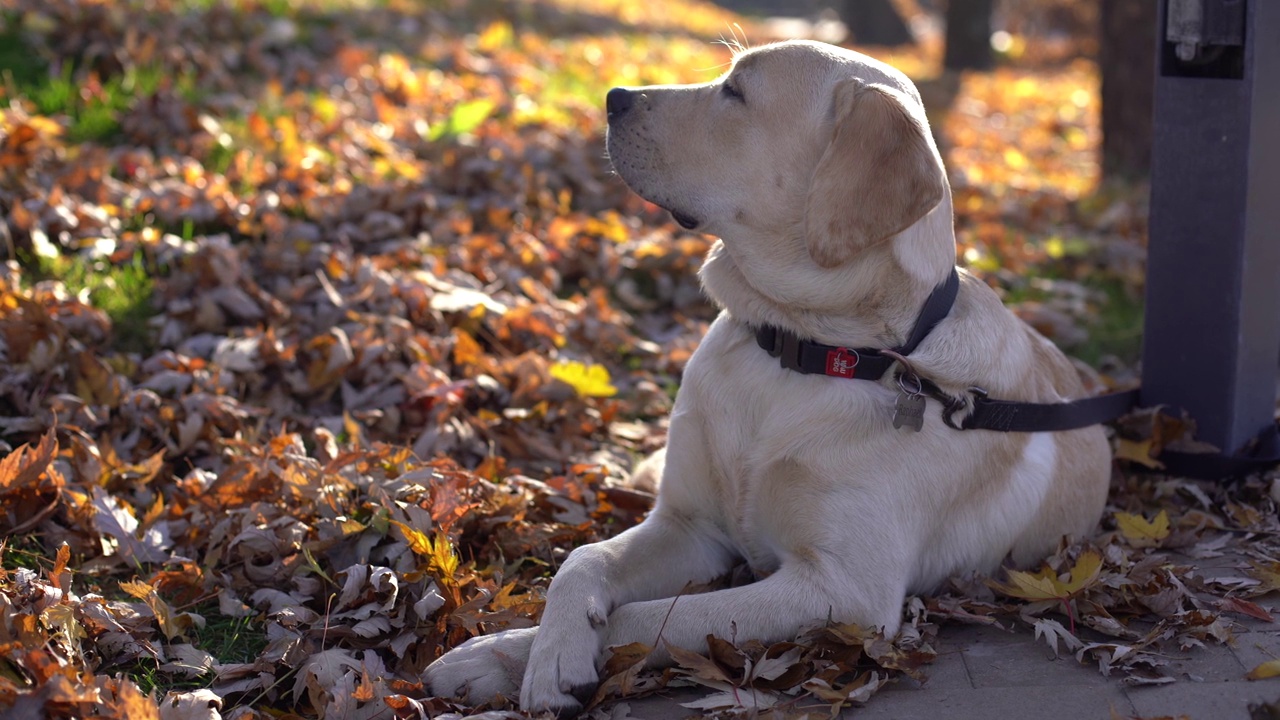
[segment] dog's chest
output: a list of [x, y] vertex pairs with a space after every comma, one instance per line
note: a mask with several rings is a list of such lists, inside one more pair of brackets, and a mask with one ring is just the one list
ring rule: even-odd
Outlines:
[[686, 478], [682, 481], [710, 483], [709, 491], [717, 500], [718, 523], [757, 571], [770, 572], [786, 552], [793, 532], [785, 506], [793, 496], [840, 492], [819, 469], [834, 447], [850, 447], [875, 434], [892, 431], [893, 393], [875, 382], [799, 374], [785, 369], [756, 344], [754, 338], [739, 325], [722, 317], [714, 324], [688, 366], [679, 404], [701, 427], [709, 473], [707, 478]]

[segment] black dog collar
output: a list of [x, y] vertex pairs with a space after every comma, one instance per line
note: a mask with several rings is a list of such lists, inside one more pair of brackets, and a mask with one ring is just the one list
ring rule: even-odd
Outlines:
[[[754, 329], [758, 344], [772, 356], [779, 358], [780, 365], [784, 368], [806, 374], [820, 374], [837, 377], [877, 381], [898, 361], [876, 348], [854, 348], [831, 346], [800, 338], [788, 330], [772, 326], [764, 326]], [[935, 288], [925, 303], [906, 343], [890, 350], [896, 355], [905, 356], [910, 354], [937, 324], [949, 314], [958, 292], [959, 282], [958, 272], [954, 266], [946, 280]]]

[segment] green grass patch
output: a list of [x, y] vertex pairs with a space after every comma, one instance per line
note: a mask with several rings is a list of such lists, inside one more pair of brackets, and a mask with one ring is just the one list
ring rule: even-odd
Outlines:
[[0, 82], [4, 83], [4, 97], [27, 100], [41, 116], [67, 118], [67, 139], [71, 142], [108, 142], [119, 136], [122, 117], [139, 98], [151, 95], [170, 82], [187, 101], [195, 102], [201, 96], [195, 78], [185, 74], [174, 77], [157, 65], [133, 67], [118, 75], [102, 78], [78, 69], [73, 61], [64, 62], [60, 74], [51, 74], [48, 64], [28, 41], [23, 31], [22, 17], [11, 13], [0, 13]]
[[[1053, 339], [1065, 351], [1096, 367], [1105, 357], [1115, 357], [1126, 365], [1134, 365], [1140, 357], [1144, 314], [1143, 294], [1118, 277], [1103, 275], [1091, 275], [1077, 280], [1082, 286], [1091, 291], [1094, 297], [1081, 324], [1087, 336], [1079, 343], [1064, 344], [1058, 339]], [[1051, 299], [1051, 294], [1029, 284], [1007, 289], [1003, 301], [1009, 305], [1030, 301], [1042, 302]], [[1048, 279], [1060, 279], [1064, 276], [1057, 267], [1050, 265], [1037, 269], [1033, 276]]]
[[[68, 139], [73, 142], [107, 142], [119, 135], [121, 118], [139, 98], [154, 94], [164, 84], [166, 76], [163, 70], [156, 66], [132, 68], [120, 75], [101, 81], [94, 76], [79, 79], [69, 63], [58, 77], [47, 77], [30, 87], [19, 87], [19, 91], [31, 100], [40, 114], [48, 116], [65, 116], [69, 118]], [[194, 94], [194, 80], [179, 78], [180, 89]]]
[[260, 622], [256, 622], [254, 616], [242, 617], [229, 617], [221, 614], [215, 607], [211, 606], [204, 612], [197, 611], [205, 617], [207, 622], [205, 628], [199, 630], [196, 645], [212, 655], [222, 664], [251, 662], [260, 654], [267, 644], [266, 633]]
[[112, 347], [121, 352], [145, 352], [153, 347], [148, 322], [157, 312], [153, 303], [154, 277], [160, 270], [149, 266], [139, 252], [129, 262], [112, 264], [103, 259], [90, 259], [80, 256], [37, 256], [34, 261], [23, 263], [35, 280], [55, 279], [61, 281], [70, 293], [77, 295], [87, 291], [89, 304], [105, 312], [112, 321], [113, 331]]
[[1095, 366], [1106, 356], [1114, 356], [1127, 365], [1134, 365], [1140, 358], [1144, 317], [1144, 295], [1117, 278], [1102, 278], [1084, 281], [1085, 285], [1099, 292], [1102, 298], [1087, 327], [1088, 337], [1083, 343], [1070, 350], [1079, 358]]
[[[268, 643], [265, 630], [254, 616], [244, 617], [229, 617], [220, 613], [215, 603], [205, 603], [190, 610], [206, 619], [205, 627], [192, 631], [189, 638], [177, 638], [175, 642], [189, 641], [193, 646], [212, 655], [218, 664], [253, 662]], [[189, 691], [209, 687], [214, 679], [212, 672], [192, 677], [175, 676], [159, 670], [159, 663], [149, 658], [136, 661], [122, 667], [123, 672], [140, 687], [143, 693], [153, 693], [160, 698], [170, 691]]]
[[11, 571], [25, 569], [40, 572], [52, 567], [53, 561], [36, 535], [12, 535], [0, 541], [0, 568]]
[[[1008, 280], [1003, 299], [1007, 306], [1030, 301], [1041, 302], [1052, 300], [1052, 294], [1031, 281], [1036, 278], [1048, 280], [1070, 280], [1084, 287], [1091, 295], [1085, 316], [1079, 319], [1087, 338], [1077, 343], [1064, 343], [1058, 338], [1053, 339], [1064, 351], [1096, 367], [1106, 357], [1114, 357], [1127, 366], [1136, 364], [1140, 357], [1144, 315], [1143, 289], [1134, 286], [1134, 281], [1100, 269], [1097, 246], [1084, 238], [1053, 236], [1027, 239], [1041, 245], [1045, 255], [1039, 264], [1027, 268]], [[989, 251], [967, 264], [970, 269], [981, 274], [996, 274], [1005, 266], [1005, 260], [998, 251]]]

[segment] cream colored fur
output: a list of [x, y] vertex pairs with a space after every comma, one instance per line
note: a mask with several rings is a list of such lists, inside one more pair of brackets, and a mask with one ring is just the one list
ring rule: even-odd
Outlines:
[[[788, 42], [744, 52], [724, 77], [703, 85], [636, 88], [631, 109], [610, 119], [609, 150], [616, 169], [635, 191], [719, 238], [701, 271], [705, 289], [723, 310], [689, 362], [671, 419], [669, 445], [640, 472], [662, 475], [656, 507], [642, 524], [608, 541], [575, 549], [553, 580], [540, 627], [472, 639], [429, 667], [426, 676], [435, 693], [481, 699], [518, 692], [522, 708], [573, 713], [595, 685], [604, 647], [639, 641], [659, 647], [652, 662], [667, 662], [664, 644], [702, 651], [708, 634], [769, 642], [791, 638], [804, 626], [828, 617], [897, 632], [904, 594], [929, 590], [954, 572], [994, 570], [1007, 555], [1028, 564], [1050, 552], [1062, 536], [1090, 533], [1104, 506], [1110, 471], [1109, 449], [1101, 427], [1060, 433], [1012, 434], [946, 428], [931, 400], [922, 432], [893, 429], [894, 379], [873, 382], [791, 373], [758, 347], [748, 325], [773, 324], [830, 345], [892, 347], [904, 341], [929, 293], [951, 272], [955, 252], [949, 187], [915, 87], [899, 71], [855, 52], [810, 42]], [[984, 283], [963, 271], [958, 299], [949, 315], [909, 357], [921, 374], [954, 394], [976, 385], [1003, 399], [1047, 402], [1078, 397], [1084, 392], [1071, 365], [1055, 347], [1013, 316]], [[744, 558], [762, 579], [748, 585], [696, 595], [679, 595], [687, 585], [710, 581]]]

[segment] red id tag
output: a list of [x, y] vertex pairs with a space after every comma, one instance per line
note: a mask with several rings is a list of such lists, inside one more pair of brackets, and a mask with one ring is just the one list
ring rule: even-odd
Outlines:
[[845, 348], [840, 348], [827, 352], [826, 375], [848, 378], [854, 377], [859, 358], [858, 352]]

